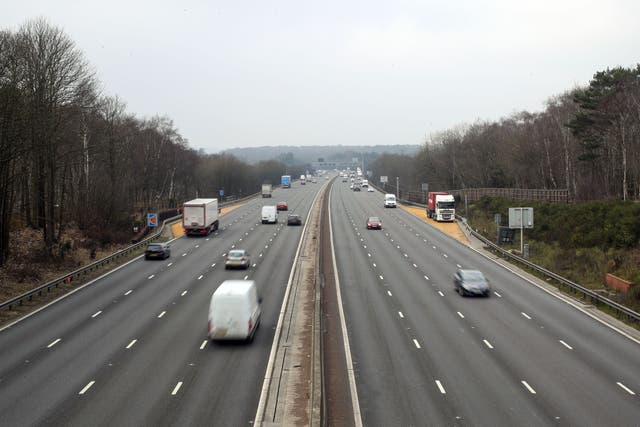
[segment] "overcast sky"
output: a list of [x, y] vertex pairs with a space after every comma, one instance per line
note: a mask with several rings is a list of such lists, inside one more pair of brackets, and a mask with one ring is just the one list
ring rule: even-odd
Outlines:
[[595, 72], [619, 65], [630, 68], [640, 61], [640, 0], [483, 0], [309, 1], [117, 0], [99, 1], [57, 0], [2, 0], [0, 7], [0, 28], [15, 30], [29, 18], [42, 17], [66, 31], [96, 69], [105, 95], [117, 95], [127, 103], [128, 111], [141, 118], [162, 115], [169, 116], [192, 147], [214, 153], [226, 148], [271, 145], [333, 145], [420, 144], [431, 134], [480, 119], [495, 120], [520, 110], [541, 111], [547, 98], [588, 82]]

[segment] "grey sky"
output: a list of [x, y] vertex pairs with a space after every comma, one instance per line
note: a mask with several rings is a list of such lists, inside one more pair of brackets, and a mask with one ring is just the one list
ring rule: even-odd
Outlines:
[[29, 18], [42, 17], [64, 30], [76, 43], [96, 70], [105, 94], [120, 96], [139, 118], [157, 114], [169, 116], [192, 147], [214, 152], [227, 148], [270, 145], [415, 144], [423, 142], [427, 135], [479, 119], [497, 119], [519, 110], [540, 111], [546, 99], [580, 84], [586, 84], [596, 71], [620, 65], [628, 67], [640, 62], [640, 2], [636, 0], [603, 0], [387, 1], [219, 1], [111, 0], [107, 1], [37, 0], [3, 1], [0, 7], [0, 27], [15, 30]]

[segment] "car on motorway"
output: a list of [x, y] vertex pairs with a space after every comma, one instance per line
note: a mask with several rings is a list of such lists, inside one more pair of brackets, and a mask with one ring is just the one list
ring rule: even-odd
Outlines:
[[286, 201], [281, 201], [277, 203], [276, 207], [278, 211], [286, 211], [288, 210], [288, 206]]
[[490, 295], [490, 286], [489, 282], [479, 270], [458, 269], [455, 274], [453, 280], [455, 289], [461, 296], [470, 295], [484, 296], [489, 297]]
[[379, 217], [368, 217], [367, 220], [367, 224], [366, 222], [367, 229], [377, 229], [381, 230], [382, 228], [382, 222]]
[[289, 214], [287, 218], [287, 224], [288, 226], [297, 225], [302, 225], [302, 219], [300, 215], [296, 214]]
[[375, 191], [372, 187], [368, 187], [367, 192], [373, 192]]
[[250, 258], [249, 254], [246, 250], [242, 249], [235, 249], [230, 251], [225, 259], [225, 269], [236, 268], [242, 268], [247, 269], [250, 265]]
[[317, 183], [317, 179], [315, 178], [313, 178], [311, 182], [313, 183]]
[[353, 188], [353, 191], [360, 192], [361, 190], [360, 186], [359, 185], [355, 185]]
[[145, 259], [149, 260], [150, 259], [165, 259], [170, 257], [171, 251], [170, 244], [165, 242], [160, 242], [156, 243], [150, 243], [147, 247], [145, 251]]

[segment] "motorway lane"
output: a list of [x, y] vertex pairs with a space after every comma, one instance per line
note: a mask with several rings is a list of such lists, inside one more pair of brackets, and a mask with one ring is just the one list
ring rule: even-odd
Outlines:
[[[358, 390], [365, 425], [387, 425], [392, 422], [410, 425], [447, 423], [476, 424], [533, 424], [566, 423], [583, 425], [609, 423], [627, 425], [639, 418], [638, 399], [616, 383], [616, 378], [623, 378], [622, 385], [636, 387], [638, 346], [492, 263], [403, 211], [380, 209], [381, 195], [377, 193], [354, 193], [336, 183], [331, 196], [334, 226], [348, 216], [352, 222], [350, 230], [342, 229], [337, 232], [337, 255], [344, 296], [354, 361], [357, 367]], [[397, 376], [408, 376], [407, 370], [431, 382], [444, 398], [435, 414], [430, 409], [416, 408], [406, 409], [407, 391], [390, 380], [377, 380], [381, 372], [386, 373], [393, 361], [377, 364], [371, 360], [386, 352], [386, 348], [395, 348], [396, 367], [406, 366]], [[452, 291], [451, 277], [458, 265], [468, 268], [480, 268], [487, 273], [499, 295], [487, 300], [460, 297]], [[585, 343], [592, 343], [589, 337], [597, 336], [600, 342], [578, 356], [565, 345], [574, 326], [585, 333]], [[370, 215], [382, 216], [385, 232], [363, 230], [365, 218]], [[379, 272], [377, 284], [370, 281], [363, 270], [361, 257], [366, 257], [368, 268]], [[425, 368], [421, 371], [405, 361], [416, 354], [416, 349]], [[403, 325], [403, 335], [387, 324], [392, 313], [396, 315], [395, 322]], [[431, 406], [432, 392], [422, 395], [423, 406]], [[372, 307], [371, 299], [383, 301], [386, 293], [386, 308], [377, 303]], [[384, 330], [371, 339], [371, 328]], [[404, 385], [419, 393], [412, 381]], [[356, 270], [355, 280], [349, 278], [349, 270]], [[594, 347], [600, 350], [597, 358], [591, 355]], [[359, 248], [353, 248], [349, 241], [358, 243]], [[399, 345], [396, 334], [404, 338]], [[607, 352], [613, 361], [607, 362]], [[561, 330], [565, 335], [552, 333]], [[515, 308], [510, 301], [518, 301]]]
[[[135, 261], [92, 285], [0, 333], [0, 350], [11, 356], [0, 360], [0, 425], [30, 425], [35, 423], [88, 425], [137, 424], [170, 424], [177, 407], [189, 407], [187, 396], [208, 396], [209, 402], [217, 399], [218, 405], [200, 405], [172, 422], [193, 424], [211, 417], [223, 416], [231, 425], [246, 424], [254, 413], [264, 372], [279, 308], [301, 228], [259, 224], [260, 207], [286, 197], [290, 206], [300, 213], [307, 212], [319, 184], [276, 191], [272, 200], [256, 199], [222, 217], [218, 235], [210, 238], [179, 238], [172, 245], [172, 257], [165, 261]], [[255, 278], [264, 296], [263, 323], [252, 346], [201, 346], [206, 337], [206, 314], [211, 293], [225, 278], [242, 278], [247, 275]], [[223, 256], [233, 245], [250, 249], [256, 267], [247, 271], [224, 271]], [[192, 394], [189, 389], [191, 383], [200, 384]], [[182, 383], [175, 395], [171, 394], [180, 379]], [[83, 394], [78, 394], [90, 384]]]

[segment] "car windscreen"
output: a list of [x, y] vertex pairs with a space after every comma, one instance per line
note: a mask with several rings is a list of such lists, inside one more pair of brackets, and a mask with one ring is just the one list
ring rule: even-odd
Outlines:
[[158, 244], [151, 244], [146, 248], [149, 250], [161, 250], [163, 248], [162, 245]]
[[377, 217], [370, 217], [369, 220], [369, 222], [380, 222], [379, 218]]
[[229, 253], [229, 257], [242, 257], [245, 255], [244, 251], [236, 250], [234, 251], [230, 251]]
[[477, 271], [466, 271], [462, 273], [462, 276], [463, 280], [470, 282], [483, 282], [486, 280], [485, 279], [481, 272]]

